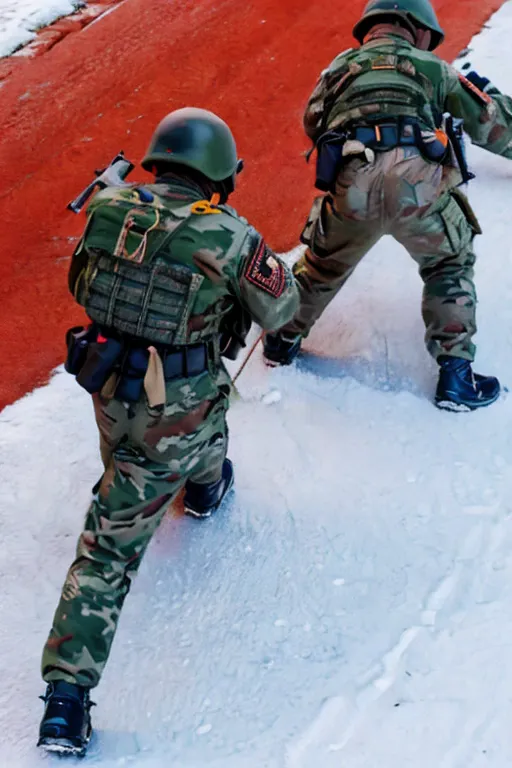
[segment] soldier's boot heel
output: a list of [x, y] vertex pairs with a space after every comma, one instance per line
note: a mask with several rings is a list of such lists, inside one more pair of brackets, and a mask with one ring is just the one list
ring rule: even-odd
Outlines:
[[89, 690], [80, 686], [60, 680], [48, 684], [46, 692], [41, 698], [45, 703], [45, 711], [40, 726], [38, 745], [48, 752], [83, 757], [86, 751], [92, 732], [90, 709], [93, 705], [89, 698]]
[[443, 356], [438, 359], [440, 366], [439, 378], [435, 398], [435, 402], [438, 408], [458, 412], [466, 412], [490, 405], [497, 400], [500, 394], [500, 384], [497, 378], [474, 374], [469, 361], [449, 356]]
[[288, 336], [279, 332], [275, 333], [267, 333], [264, 338], [263, 347], [264, 362], [271, 367], [289, 365], [295, 360], [299, 353], [302, 339], [301, 335], [292, 335]]
[[234, 483], [234, 471], [232, 462], [228, 459], [225, 459], [223, 464], [222, 473], [220, 480], [214, 483], [206, 484], [201, 484], [190, 481], [187, 482], [185, 487], [184, 506], [185, 513], [190, 516], [200, 519], [210, 517], [219, 507], [226, 496], [232, 488]]

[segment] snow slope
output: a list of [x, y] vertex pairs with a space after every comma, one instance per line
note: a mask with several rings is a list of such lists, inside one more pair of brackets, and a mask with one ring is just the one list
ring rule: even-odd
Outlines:
[[0, 0], [0, 57], [8, 55], [34, 38], [36, 30], [54, 21], [58, 18], [69, 14], [86, 4], [84, 0]]
[[[238, 381], [245, 400], [236, 402], [230, 414], [232, 455], [237, 469], [236, 496], [216, 518], [204, 523], [168, 517], [153, 541], [126, 605], [105, 677], [95, 693], [96, 737], [84, 766], [157, 768], [465, 768], [507, 768], [512, 764], [511, 705], [512, 659], [509, 648], [512, 625], [512, 405], [507, 395], [486, 411], [465, 416], [443, 413], [431, 406], [436, 370], [423, 348], [420, 310], [421, 285], [414, 266], [399, 246], [389, 239], [374, 249], [307, 340], [308, 353], [296, 368], [269, 372], [256, 354]], [[38, 661], [93, 483], [100, 472], [90, 401], [70, 377], [58, 371], [50, 384], [3, 411], [0, 417], [0, 587], [2, 615], [0, 626], [0, 765], [10, 768], [40, 768], [56, 764], [33, 747], [41, 711]], [[512, 384], [512, 301], [511, 242], [512, 164], [472, 148], [469, 159], [478, 176], [470, 195], [485, 232], [477, 241], [480, 333], [477, 370], [498, 374], [505, 385]], [[512, 9], [509, 2], [471, 45], [470, 62], [505, 90], [512, 93], [512, 62], [509, 55]]]

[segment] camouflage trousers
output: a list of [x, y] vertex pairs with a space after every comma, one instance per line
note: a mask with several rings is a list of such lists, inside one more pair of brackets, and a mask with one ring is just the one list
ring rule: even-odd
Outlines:
[[306, 335], [327, 306], [340, 290], [368, 250], [385, 234], [390, 234], [406, 248], [419, 267], [420, 275], [424, 283], [422, 314], [426, 329], [426, 345], [432, 356], [449, 355], [474, 360], [475, 349], [472, 338], [476, 331], [475, 309], [476, 295], [473, 280], [474, 253], [472, 248], [473, 236], [481, 230], [465, 196], [457, 190], [449, 190], [447, 182], [448, 170], [424, 160], [415, 148], [399, 148], [377, 154], [373, 164], [354, 158], [342, 170], [337, 180], [336, 195], [316, 199], [303, 235], [310, 247], [293, 268], [300, 290], [301, 304], [293, 320], [281, 330], [289, 333]]
[[129, 407], [115, 399], [106, 402], [96, 395], [93, 399], [100, 436], [102, 455], [106, 467], [98, 492], [87, 512], [84, 529], [78, 541], [76, 557], [68, 572], [42, 659], [42, 672], [45, 682], [61, 679], [86, 687], [97, 686], [108, 658], [123, 603], [147, 546], [170, 504], [189, 478], [198, 484], [219, 481], [227, 449], [226, 396], [212, 402], [207, 401], [181, 418], [164, 416], [162, 409], [150, 409], [145, 401]]

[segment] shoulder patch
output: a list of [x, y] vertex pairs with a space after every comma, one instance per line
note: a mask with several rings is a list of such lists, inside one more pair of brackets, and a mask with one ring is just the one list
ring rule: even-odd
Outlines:
[[286, 284], [286, 279], [285, 270], [283, 264], [275, 258], [274, 254], [261, 239], [259, 245], [249, 261], [244, 275], [248, 281], [260, 288], [275, 298], [279, 298], [283, 294]]
[[477, 101], [483, 106], [487, 106], [493, 102], [492, 98], [487, 94], [482, 91], [462, 74], [463, 73], [458, 73], [458, 77], [461, 84], [464, 89]]

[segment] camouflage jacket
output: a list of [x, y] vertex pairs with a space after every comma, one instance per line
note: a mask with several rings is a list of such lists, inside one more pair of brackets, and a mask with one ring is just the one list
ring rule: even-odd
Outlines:
[[[108, 188], [96, 194], [89, 206], [85, 230], [73, 256], [69, 274], [70, 290], [92, 320], [103, 326], [152, 343], [177, 346], [211, 341], [217, 350], [221, 326], [231, 317], [233, 308], [242, 307], [258, 325], [267, 330], [279, 328], [291, 319], [297, 308], [299, 299], [297, 286], [290, 270], [268, 247], [260, 234], [229, 206], [204, 199], [204, 193], [195, 184], [175, 179], [148, 185], [130, 185]], [[199, 382], [184, 385], [172, 396], [179, 399], [187, 389], [188, 395], [182, 403], [185, 410], [214, 395], [216, 389], [226, 378], [220, 365], [217, 372]]]
[[349, 50], [339, 55], [321, 75], [307, 105], [304, 117], [304, 129], [314, 143], [325, 130], [380, 117], [404, 115], [419, 118], [426, 128], [433, 130], [439, 127], [442, 115], [447, 112], [464, 120], [464, 128], [474, 143], [496, 154], [512, 158], [512, 99], [493, 88], [491, 93], [483, 93], [452, 67], [432, 53], [419, 50], [397, 34], [372, 39], [359, 48]]

